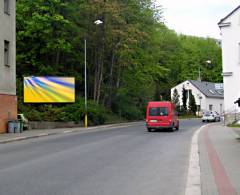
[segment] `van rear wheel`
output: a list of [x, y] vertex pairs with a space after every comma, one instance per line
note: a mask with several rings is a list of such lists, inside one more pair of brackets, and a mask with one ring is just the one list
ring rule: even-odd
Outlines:
[[171, 128], [170, 126], [170, 131], [173, 132], [175, 131], [175, 126], [173, 122]]

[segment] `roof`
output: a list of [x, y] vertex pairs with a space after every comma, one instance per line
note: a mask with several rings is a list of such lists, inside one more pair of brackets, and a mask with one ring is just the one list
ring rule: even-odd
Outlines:
[[218, 23], [218, 25], [222, 23], [223, 21], [229, 17], [234, 13], [240, 8], [240, 5], [237, 7], [225, 17], [219, 21], [221, 22]]
[[218, 98], [223, 99], [224, 97], [224, 90], [222, 89], [216, 89], [216, 85], [224, 85], [221, 83], [215, 83], [202, 81], [194, 80], [189, 80], [189, 82], [193, 85], [207, 97], [214, 98]]
[[147, 105], [156, 106], [157, 106], [161, 104], [162, 105], [168, 105], [172, 103], [169, 101], [152, 101], [147, 103], [149, 104]]

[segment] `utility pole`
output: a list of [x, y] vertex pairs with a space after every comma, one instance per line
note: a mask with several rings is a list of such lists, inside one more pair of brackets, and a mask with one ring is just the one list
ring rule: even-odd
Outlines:
[[87, 110], [87, 58], [86, 60], [87, 56], [87, 41], [85, 37], [84, 43], [85, 63], [85, 112], [84, 121], [84, 125], [87, 129], [88, 125], [88, 121]]
[[199, 72], [198, 81], [202, 82], [201, 81], [201, 72], [200, 63], [199, 66]]
[[[84, 125], [87, 129], [88, 125], [88, 113], [87, 109], [88, 111], [87, 106], [87, 41], [85, 37], [84, 42], [84, 50], [85, 56], [84, 54], [85, 61], [84, 59], [85, 63], [85, 80], [84, 78], [85, 82], [85, 110], [84, 121]], [[100, 20], [97, 20], [93, 23], [96, 25], [100, 25], [104, 22]]]

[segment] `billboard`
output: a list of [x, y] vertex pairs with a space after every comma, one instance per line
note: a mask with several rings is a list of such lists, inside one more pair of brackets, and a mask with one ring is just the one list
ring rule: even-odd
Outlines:
[[47, 77], [24, 77], [24, 103], [71, 103], [75, 102], [75, 78], [71, 77], [49, 77], [45, 76]]

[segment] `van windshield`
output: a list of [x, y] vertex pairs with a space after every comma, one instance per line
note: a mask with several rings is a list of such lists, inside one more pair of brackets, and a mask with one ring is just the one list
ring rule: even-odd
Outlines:
[[149, 111], [149, 116], [168, 116], [168, 111], [167, 107], [151, 107]]

